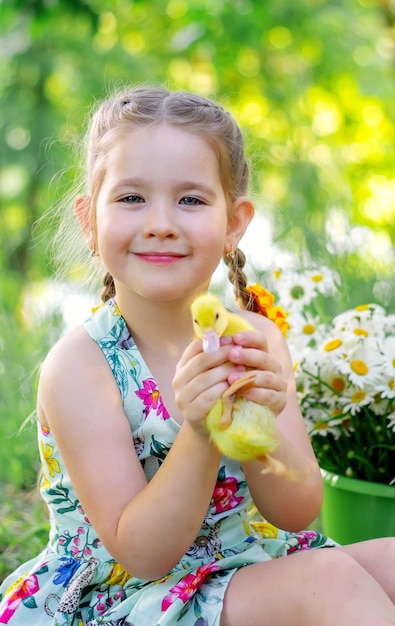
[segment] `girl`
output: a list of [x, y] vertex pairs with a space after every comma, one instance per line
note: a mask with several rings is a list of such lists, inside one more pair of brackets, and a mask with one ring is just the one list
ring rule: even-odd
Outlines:
[[[235, 285], [237, 298], [248, 309], [249, 301], [238, 243], [253, 216], [253, 204], [247, 196], [248, 174], [240, 131], [232, 117], [217, 104], [192, 94], [142, 87], [108, 99], [95, 113], [88, 132], [86, 190], [75, 200], [75, 212], [87, 245], [105, 269], [103, 303], [83, 325], [73, 330], [54, 347], [43, 364], [38, 394], [38, 432], [43, 471], [41, 490], [51, 512], [51, 529], [48, 547], [37, 558], [23, 565], [3, 583], [0, 623], [13, 625], [84, 625], [115, 624], [132, 626], [183, 625], [207, 626], [274, 625], [395, 625], [395, 542], [385, 539], [330, 549], [312, 549], [336, 545], [318, 533], [301, 531], [317, 517], [322, 499], [322, 481], [297, 403], [291, 360], [280, 329], [266, 318], [246, 310], [242, 313], [256, 328], [224, 340], [216, 353], [203, 353], [200, 339], [193, 339], [190, 305], [196, 295], [208, 289], [213, 272], [223, 255]], [[279, 444], [274, 456], [303, 481], [262, 474], [258, 460], [241, 465], [221, 456], [208, 437], [204, 419], [212, 405], [247, 368], [256, 372], [257, 386], [245, 393], [250, 400], [270, 406], [276, 415]], [[245, 511], [252, 500], [268, 522], [259, 534]]]

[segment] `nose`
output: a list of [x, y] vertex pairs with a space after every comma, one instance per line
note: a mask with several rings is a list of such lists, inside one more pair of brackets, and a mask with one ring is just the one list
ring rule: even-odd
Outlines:
[[175, 211], [170, 202], [162, 200], [158, 200], [151, 203], [146, 212], [146, 219], [144, 227], [144, 237], [173, 238], [178, 238], [178, 231], [175, 219]]

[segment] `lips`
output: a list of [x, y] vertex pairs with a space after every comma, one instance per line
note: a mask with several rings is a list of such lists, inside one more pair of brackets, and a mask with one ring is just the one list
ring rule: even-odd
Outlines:
[[166, 264], [173, 263], [185, 257], [184, 255], [177, 253], [165, 251], [161, 252], [156, 251], [154, 252], [149, 252], [133, 253], [143, 261], [148, 263], [159, 264]]

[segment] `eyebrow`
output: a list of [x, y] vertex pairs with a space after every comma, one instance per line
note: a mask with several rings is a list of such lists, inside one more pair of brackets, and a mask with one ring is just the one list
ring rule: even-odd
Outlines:
[[125, 178], [127, 179], [122, 179], [112, 186], [110, 191], [115, 192], [121, 189], [131, 187], [140, 187], [144, 186], [145, 182], [143, 179], [139, 178]]
[[[186, 181], [181, 181], [177, 186], [180, 191], [185, 191], [192, 190], [201, 191], [202, 193], [212, 195], [216, 193], [215, 189], [207, 185], [203, 182], [199, 181], [188, 180]], [[138, 189], [150, 183], [144, 179], [138, 177], [136, 178], [126, 178], [119, 181], [111, 188], [110, 192], [114, 193], [118, 192], [123, 189], [133, 187]]]

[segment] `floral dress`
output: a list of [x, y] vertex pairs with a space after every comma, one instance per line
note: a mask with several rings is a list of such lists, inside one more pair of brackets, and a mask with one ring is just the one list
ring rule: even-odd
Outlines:
[[[39, 626], [97, 626], [101, 625], [144, 626], [174, 625], [187, 626], [215, 626], [219, 624], [224, 594], [232, 575], [243, 566], [284, 556], [299, 550], [335, 545], [331, 540], [311, 530], [295, 534], [282, 531], [263, 521], [254, 522], [248, 511], [251, 507], [251, 496], [240, 464], [222, 457], [217, 481], [206, 516], [197, 537], [181, 560], [166, 576], [154, 581], [140, 579], [124, 571], [105, 549], [81, 506], [50, 430], [38, 424], [38, 437], [42, 468], [41, 493], [49, 508], [51, 526], [48, 545], [40, 555], [21, 566], [3, 582], [0, 591], [0, 624]], [[85, 323], [86, 330], [102, 349], [118, 385], [138, 456], [148, 480], [152, 478], [166, 456], [180, 428], [167, 412], [156, 384], [141, 355], [115, 302], [111, 300], [98, 308]]]

